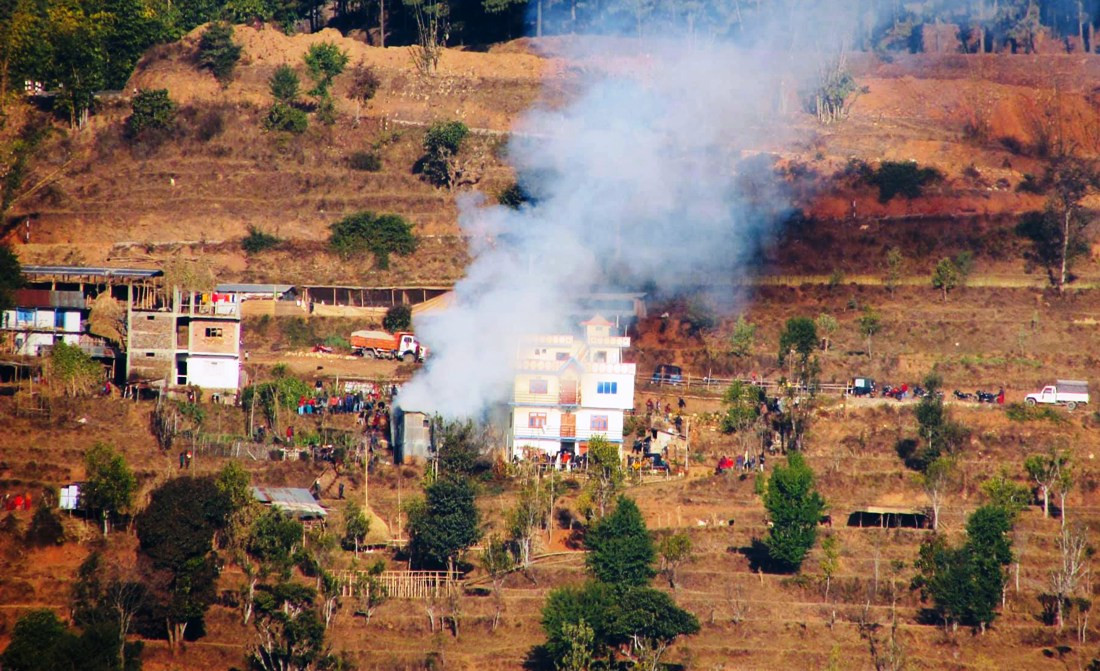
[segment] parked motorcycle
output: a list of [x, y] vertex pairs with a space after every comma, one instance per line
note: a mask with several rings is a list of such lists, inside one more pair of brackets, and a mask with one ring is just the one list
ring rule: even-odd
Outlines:
[[977, 402], [981, 403], [996, 403], [997, 399], [997, 394], [992, 392], [988, 392], [980, 390], [976, 391]]
[[963, 401], [968, 401], [973, 400], [974, 396], [973, 394], [962, 392], [956, 389], [953, 392], [954, 397], [958, 400]]

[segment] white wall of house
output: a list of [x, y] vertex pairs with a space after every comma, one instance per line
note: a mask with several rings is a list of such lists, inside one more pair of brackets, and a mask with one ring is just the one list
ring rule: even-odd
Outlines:
[[188, 356], [187, 361], [187, 378], [189, 384], [208, 389], [236, 389], [239, 383], [240, 373], [240, 366], [239, 359], [235, 357], [222, 357]]
[[[610, 366], [593, 365], [597, 372], [585, 372], [581, 379], [581, 391], [582, 405], [586, 407], [615, 409], [624, 410], [633, 408], [634, 400], [634, 364], [618, 364]], [[598, 372], [602, 368], [607, 370], [620, 369], [624, 372]], [[608, 392], [608, 385], [613, 383], [614, 394]]]

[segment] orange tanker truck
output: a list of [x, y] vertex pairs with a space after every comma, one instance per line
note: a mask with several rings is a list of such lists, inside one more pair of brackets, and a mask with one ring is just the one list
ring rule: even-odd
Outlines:
[[422, 347], [419, 341], [413, 333], [407, 332], [390, 333], [383, 330], [359, 330], [351, 333], [350, 344], [354, 354], [368, 358], [393, 359], [400, 359], [407, 362], [423, 361], [426, 354], [426, 348]]

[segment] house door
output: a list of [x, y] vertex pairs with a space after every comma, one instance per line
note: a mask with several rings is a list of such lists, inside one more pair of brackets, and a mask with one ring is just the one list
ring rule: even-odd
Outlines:
[[566, 378], [560, 380], [559, 404], [564, 405], [578, 405], [578, 380]]
[[561, 426], [560, 435], [563, 439], [570, 438], [575, 438], [576, 434], [576, 415], [572, 413], [567, 413], [562, 415], [561, 420]]

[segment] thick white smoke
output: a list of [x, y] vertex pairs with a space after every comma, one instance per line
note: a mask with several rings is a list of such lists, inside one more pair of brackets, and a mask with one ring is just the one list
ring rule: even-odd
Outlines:
[[[791, 59], [771, 51], [738, 49], [722, 44], [604, 40], [605, 45], [574, 55], [588, 74], [576, 98], [558, 107], [545, 106], [532, 110], [519, 123], [508, 153], [523, 186], [536, 202], [517, 211], [468, 198], [460, 202], [460, 226], [472, 241], [474, 258], [465, 278], [455, 286], [456, 299], [448, 311], [416, 321], [416, 331], [432, 352], [426, 365], [402, 391], [400, 402], [405, 409], [437, 412], [449, 417], [474, 416], [490, 405], [508, 399], [517, 344], [523, 334], [566, 330], [580, 294], [605, 287], [637, 286], [649, 278], [660, 286], [726, 283], [741, 271], [789, 203], [771, 178], [770, 161], [752, 160], [753, 155], [775, 149], [791, 133], [788, 115], [797, 115]], [[805, 71], [815, 68], [812, 59], [798, 66]]]

